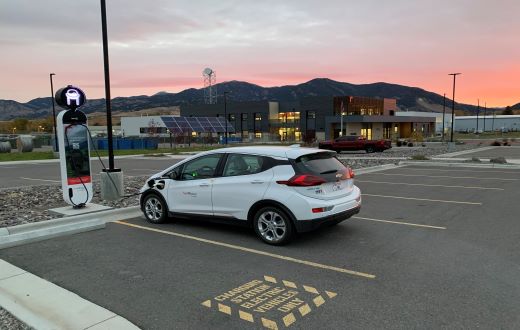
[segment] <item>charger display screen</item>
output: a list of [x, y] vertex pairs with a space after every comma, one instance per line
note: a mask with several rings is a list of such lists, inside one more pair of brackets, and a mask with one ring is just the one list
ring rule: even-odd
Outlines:
[[65, 127], [65, 153], [66, 159], [67, 181], [69, 185], [88, 183], [92, 182], [91, 181], [88, 140], [88, 132], [86, 127], [79, 125], [70, 125]]

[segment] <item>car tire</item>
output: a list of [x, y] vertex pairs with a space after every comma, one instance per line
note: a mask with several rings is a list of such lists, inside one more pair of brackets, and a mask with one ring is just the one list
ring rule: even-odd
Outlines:
[[144, 198], [143, 203], [142, 209], [145, 217], [148, 222], [156, 224], [163, 223], [167, 220], [168, 216], [168, 210], [166, 204], [162, 198], [158, 195], [154, 193], [151, 193]]
[[365, 149], [366, 152], [369, 153], [374, 153], [375, 151], [374, 147], [371, 146], [367, 146]]
[[262, 208], [255, 213], [253, 221], [254, 230], [261, 239], [268, 244], [273, 245], [282, 245], [288, 243], [292, 237], [293, 233], [293, 228], [292, 223], [288, 215], [284, 211], [277, 207], [272, 206], [268, 206]]

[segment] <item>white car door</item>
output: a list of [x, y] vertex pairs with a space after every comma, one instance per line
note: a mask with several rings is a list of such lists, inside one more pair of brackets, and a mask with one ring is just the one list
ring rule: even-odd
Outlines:
[[271, 168], [267, 169], [268, 165], [267, 158], [262, 156], [242, 154], [229, 154], [223, 169], [222, 176], [215, 178], [213, 182], [212, 196], [213, 204], [213, 211], [215, 216], [221, 216], [246, 220], [249, 209], [256, 202], [262, 199], [273, 177], [273, 172]]
[[219, 162], [223, 154], [211, 154], [202, 156], [187, 162], [180, 167], [178, 178], [169, 184], [168, 189], [168, 207], [170, 212], [174, 212], [192, 214], [213, 215], [211, 189], [212, 191], [212, 181], [216, 173]]

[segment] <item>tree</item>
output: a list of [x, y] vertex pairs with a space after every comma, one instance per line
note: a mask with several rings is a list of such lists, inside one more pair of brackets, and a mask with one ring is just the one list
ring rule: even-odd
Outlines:
[[502, 115], [513, 115], [513, 111], [510, 106], [508, 106], [504, 109], [506, 110], [503, 110]]
[[16, 128], [16, 132], [18, 133], [25, 132], [27, 131], [27, 127], [29, 122], [29, 120], [24, 118], [18, 118], [13, 120], [13, 125], [12, 123], [13, 128]]

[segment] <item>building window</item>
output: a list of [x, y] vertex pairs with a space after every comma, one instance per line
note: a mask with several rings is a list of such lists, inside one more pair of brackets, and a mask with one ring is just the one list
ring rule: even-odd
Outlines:
[[257, 139], [261, 139], [262, 137], [262, 133], [258, 131], [256, 131], [255, 134], [255, 138]]
[[255, 121], [261, 121], [262, 119], [262, 114], [260, 113], [255, 113], [254, 115]]
[[363, 136], [368, 140], [371, 140], [372, 138], [372, 123], [362, 123], [361, 134]]
[[314, 111], [308, 111], [307, 114], [307, 119], [315, 119], [316, 117], [316, 112]]
[[228, 116], [228, 120], [231, 121], [235, 121], [235, 114], [229, 114]]

